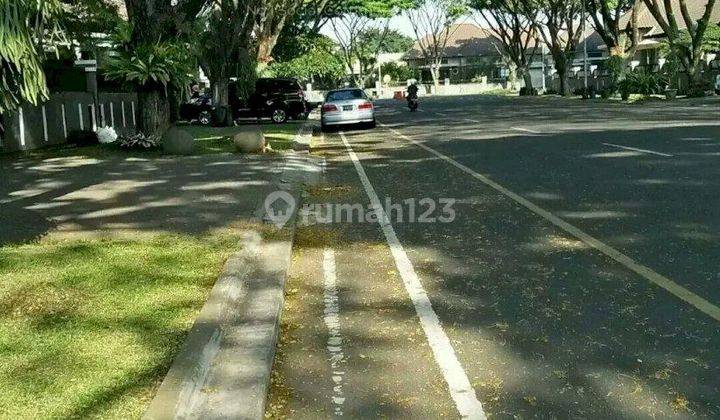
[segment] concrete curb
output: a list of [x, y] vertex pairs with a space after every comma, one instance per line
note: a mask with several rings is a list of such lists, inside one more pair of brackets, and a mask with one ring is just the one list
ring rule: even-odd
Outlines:
[[[300, 185], [314, 182], [321, 170], [315, 170], [312, 159], [292, 153], [286, 158], [275, 188], [291, 192], [296, 204], [289, 222], [270, 238], [264, 238], [259, 230], [248, 230], [241, 241], [242, 250], [229, 258], [206, 303], [188, 335], [186, 340], [143, 418], [148, 419], [183, 419], [208, 418], [263, 419], [284, 300], [284, 288], [291, 259], [297, 212], [300, 205]], [[263, 214], [265, 205], [263, 201], [257, 215]]]

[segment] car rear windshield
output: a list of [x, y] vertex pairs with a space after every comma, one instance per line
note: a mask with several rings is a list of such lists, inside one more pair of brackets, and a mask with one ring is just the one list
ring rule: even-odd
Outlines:
[[355, 90], [346, 90], [331, 92], [328, 94], [327, 99], [328, 102], [349, 100], [360, 99], [365, 99], [367, 98], [365, 94], [362, 90], [357, 89]]

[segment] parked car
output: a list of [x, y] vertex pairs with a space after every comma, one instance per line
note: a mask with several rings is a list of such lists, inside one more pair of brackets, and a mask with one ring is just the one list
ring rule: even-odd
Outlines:
[[362, 89], [354, 88], [347, 88], [329, 91], [321, 108], [321, 126], [323, 131], [327, 131], [330, 127], [334, 127], [344, 125], [361, 124], [369, 128], [375, 128], [376, 124], [374, 105]]
[[310, 111], [303, 89], [296, 79], [262, 78], [257, 80], [254, 93], [245, 101], [237, 96], [235, 87], [231, 85], [230, 94], [231, 105], [235, 118], [269, 118], [275, 123], [283, 123], [290, 119], [306, 119]]
[[211, 95], [201, 95], [190, 99], [190, 101], [180, 106], [180, 115], [181, 119], [189, 121], [196, 121], [203, 125], [210, 125], [213, 121], [213, 103]]

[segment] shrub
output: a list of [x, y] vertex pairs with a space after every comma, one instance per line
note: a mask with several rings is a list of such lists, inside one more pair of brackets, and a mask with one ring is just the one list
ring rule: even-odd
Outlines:
[[161, 146], [161, 140], [159, 136], [147, 136], [143, 133], [139, 132], [139, 133], [129, 136], [123, 136], [119, 138], [119, 145], [121, 148], [137, 150], [146, 150], [155, 149]]
[[625, 78], [618, 83], [619, 88], [622, 93], [630, 94], [634, 93], [638, 94], [647, 95], [657, 94], [663, 92], [668, 84], [665, 78], [660, 75], [645, 71], [641, 72], [632, 72], [627, 74]]
[[108, 126], [99, 128], [96, 132], [100, 144], [110, 144], [115, 142], [118, 138], [117, 134], [113, 127]]
[[520, 97], [521, 96], [537, 96], [539, 91], [535, 88], [522, 87], [519, 92]]

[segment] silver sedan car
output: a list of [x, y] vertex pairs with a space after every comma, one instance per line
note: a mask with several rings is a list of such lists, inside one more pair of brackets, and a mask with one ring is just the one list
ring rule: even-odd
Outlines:
[[369, 128], [374, 128], [376, 125], [374, 105], [362, 89], [355, 88], [349, 88], [329, 91], [321, 108], [321, 122], [323, 131], [327, 131], [330, 127], [334, 127], [342, 125], [361, 124]]

